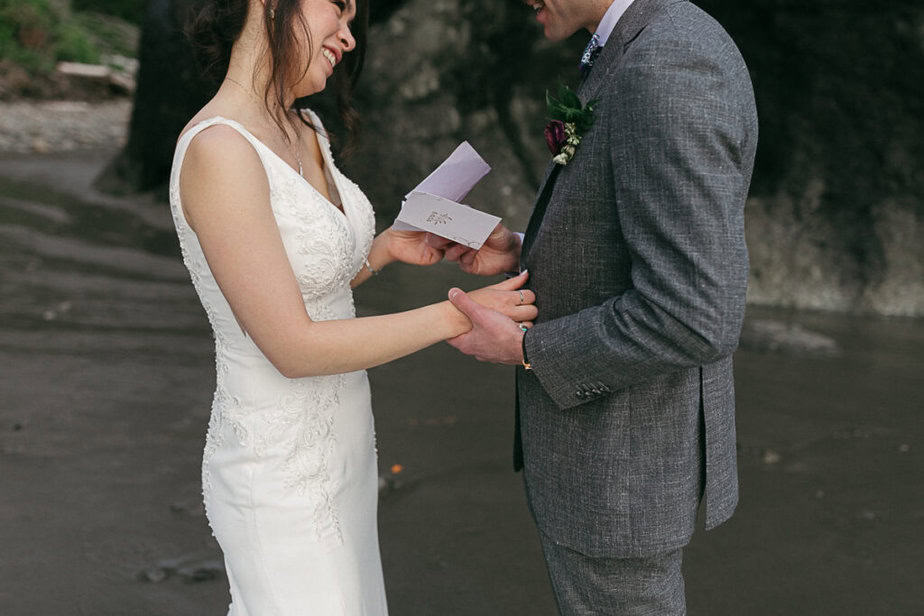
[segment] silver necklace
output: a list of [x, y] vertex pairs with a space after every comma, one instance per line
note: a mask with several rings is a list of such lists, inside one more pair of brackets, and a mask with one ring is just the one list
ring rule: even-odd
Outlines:
[[[291, 154], [295, 157], [298, 165], [298, 172], [300, 176], [304, 178], [303, 167], [302, 160], [299, 153], [298, 148], [293, 148], [291, 144], [286, 137], [285, 141], [287, 148]], [[259, 99], [252, 91], [248, 89], [241, 83], [230, 77], [226, 76], [225, 79], [237, 86], [247, 94], [259, 102]]]

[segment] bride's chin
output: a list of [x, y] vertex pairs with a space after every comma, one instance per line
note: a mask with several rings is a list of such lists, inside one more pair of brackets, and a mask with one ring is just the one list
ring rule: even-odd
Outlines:
[[322, 92], [326, 87], [326, 80], [319, 85], [312, 83], [303, 83], [293, 89], [294, 98], [303, 98]]

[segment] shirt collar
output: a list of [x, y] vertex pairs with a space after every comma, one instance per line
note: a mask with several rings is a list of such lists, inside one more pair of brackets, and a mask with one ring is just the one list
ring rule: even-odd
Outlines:
[[605, 13], [596, 30], [595, 34], [598, 38], [598, 46], [603, 47], [621, 17], [634, 0], [614, 0]]

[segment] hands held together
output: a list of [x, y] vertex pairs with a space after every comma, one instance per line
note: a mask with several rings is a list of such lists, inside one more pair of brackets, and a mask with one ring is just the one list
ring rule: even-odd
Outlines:
[[476, 250], [433, 234], [421, 231], [406, 231], [390, 228], [386, 232], [389, 236], [389, 251], [391, 259], [415, 265], [432, 265], [444, 259], [458, 262], [461, 270], [467, 273], [485, 276], [491, 276], [516, 271], [518, 267], [521, 246], [519, 236], [499, 223], [481, 248]]
[[[521, 288], [528, 278], [528, 272], [524, 272], [515, 277], [493, 286], [466, 293], [456, 287], [449, 291], [449, 301], [470, 320], [472, 327], [468, 332], [446, 341], [463, 353], [473, 356], [480, 361], [505, 364], [524, 364], [523, 349], [523, 337], [539, 312], [534, 304], [535, 296], [531, 290]], [[502, 292], [499, 297], [483, 297], [486, 291]], [[510, 294], [515, 294], [516, 305], [509, 307]]]
[[[448, 340], [449, 344], [481, 361], [506, 364], [519, 364], [523, 362], [522, 340], [525, 333], [538, 313], [533, 292], [522, 288], [529, 275], [524, 272], [500, 283], [467, 293], [457, 288], [449, 290], [449, 300], [470, 322], [471, 328], [468, 332]], [[517, 270], [521, 245], [519, 236], [499, 224], [478, 251], [425, 232], [388, 230], [390, 234], [390, 251], [394, 259], [418, 265], [430, 265], [443, 259], [458, 262], [461, 270], [476, 275], [491, 276]]]

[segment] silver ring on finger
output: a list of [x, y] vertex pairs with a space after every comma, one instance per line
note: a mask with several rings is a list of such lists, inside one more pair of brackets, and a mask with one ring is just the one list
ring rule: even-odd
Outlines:
[[518, 305], [521, 305], [526, 303], [525, 297], [522, 290], [518, 290], [520, 300]]

